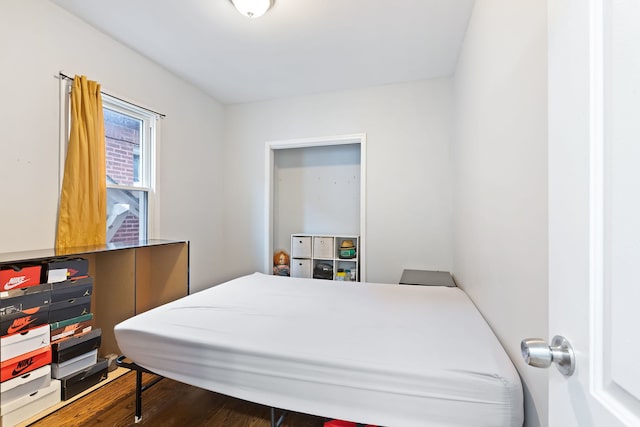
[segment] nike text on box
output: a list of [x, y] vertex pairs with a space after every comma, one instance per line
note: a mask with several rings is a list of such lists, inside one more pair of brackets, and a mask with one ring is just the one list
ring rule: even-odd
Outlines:
[[19, 288], [23, 288], [32, 286], [36, 286], [40, 284], [41, 272], [41, 266], [37, 265], [36, 266], [30, 265], [12, 265], [10, 266], [4, 266], [0, 268], [0, 291], [8, 291]]

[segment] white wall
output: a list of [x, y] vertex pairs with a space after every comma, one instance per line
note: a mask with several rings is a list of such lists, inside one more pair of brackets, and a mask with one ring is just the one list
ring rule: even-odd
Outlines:
[[403, 268], [427, 268], [449, 270], [452, 262], [451, 223], [451, 179], [450, 146], [452, 99], [450, 78], [429, 81], [377, 87], [368, 89], [232, 106], [228, 107], [225, 138], [225, 158], [229, 159], [225, 175], [226, 224], [228, 249], [234, 256], [229, 257], [229, 277], [254, 271], [262, 271], [264, 258], [262, 240], [264, 233], [264, 186], [265, 142], [281, 140], [361, 133], [367, 133], [367, 222], [366, 247], [367, 281], [398, 283]]
[[162, 132], [158, 156], [161, 218], [158, 238], [191, 240], [191, 290], [197, 290], [214, 282], [223, 264], [221, 239], [222, 213], [221, 161], [222, 105], [143, 57], [86, 25], [49, 1], [33, 0], [3, 0], [0, 4], [0, 91], [2, 98], [0, 105], [0, 253], [53, 247], [58, 195], [59, 106], [57, 73], [61, 70], [71, 73], [84, 74], [102, 84], [103, 90], [164, 113], [168, 116], [161, 122]]
[[282, 248], [290, 254], [291, 237], [292, 233], [358, 235], [360, 231], [360, 193], [361, 155], [360, 144], [346, 144], [324, 146], [274, 150], [274, 181], [273, 244], [274, 252]]
[[477, 0], [474, 9], [454, 79], [456, 115], [453, 155], [455, 168], [454, 201], [454, 275], [460, 286], [467, 291], [492, 327], [514, 362], [524, 382], [526, 426], [547, 425], [547, 371], [526, 366], [520, 354], [520, 340], [529, 337], [548, 338], [547, 185], [547, 157], [546, 1], [532, 0]]

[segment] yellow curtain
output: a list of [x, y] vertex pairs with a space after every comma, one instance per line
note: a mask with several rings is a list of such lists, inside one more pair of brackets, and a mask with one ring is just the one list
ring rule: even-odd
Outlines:
[[84, 76], [75, 76], [71, 94], [71, 127], [65, 163], [62, 189], [60, 199], [55, 249], [62, 252], [66, 248], [94, 245], [102, 245], [106, 243], [106, 182], [105, 139], [104, 122], [100, 84], [89, 80]]

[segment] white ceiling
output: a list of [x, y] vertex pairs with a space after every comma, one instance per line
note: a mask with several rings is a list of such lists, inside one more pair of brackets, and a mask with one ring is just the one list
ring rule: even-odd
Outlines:
[[228, 0], [51, 0], [55, 3], [201, 89], [224, 104], [240, 103], [420, 80], [452, 75], [475, 0], [276, 0], [273, 8], [260, 18], [250, 19], [237, 12]]

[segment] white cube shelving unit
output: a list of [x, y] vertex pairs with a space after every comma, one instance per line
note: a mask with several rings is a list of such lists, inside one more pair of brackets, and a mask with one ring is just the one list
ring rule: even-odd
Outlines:
[[[290, 271], [292, 277], [296, 277], [313, 278], [313, 273], [317, 264], [322, 263], [331, 265], [333, 273], [333, 280], [337, 279], [337, 273], [339, 269], [348, 270], [352, 271], [351, 278], [346, 276], [346, 281], [360, 281], [360, 264], [359, 266], [360, 240], [358, 235], [347, 235], [313, 234], [297, 233], [291, 235], [291, 244]], [[342, 243], [347, 240], [351, 240], [355, 248], [355, 251], [342, 251], [346, 257], [341, 257], [341, 249]]]

